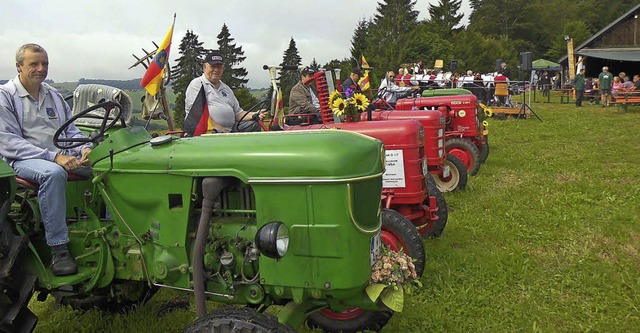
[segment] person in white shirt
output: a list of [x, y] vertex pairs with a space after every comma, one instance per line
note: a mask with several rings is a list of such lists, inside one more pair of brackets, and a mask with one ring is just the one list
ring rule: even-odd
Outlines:
[[398, 96], [408, 92], [418, 90], [420, 86], [400, 87], [394, 83], [395, 75], [393, 71], [390, 71], [381, 82], [379, 89], [378, 95], [380, 96], [388, 103], [392, 106], [395, 106]]

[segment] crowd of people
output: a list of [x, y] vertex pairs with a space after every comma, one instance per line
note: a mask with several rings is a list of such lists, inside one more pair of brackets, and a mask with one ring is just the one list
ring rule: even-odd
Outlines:
[[381, 80], [379, 88], [379, 96], [383, 97], [389, 104], [394, 105], [397, 99], [416, 91], [420, 90], [446, 88], [462, 88], [470, 90], [482, 103], [493, 105], [497, 104], [504, 105], [510, 105], [509, 94], [503, 98], [495, 95], [495, 84], [504, 83], [508, 86], [511, 80], [511, 71], [505, 62], [502, 62], [497, 71], [490, 73], [483, 73], [471, 70], [462, 73], [458, 72], [446, 71], [439, 67], [431, 69], [423, 68], [421, 61], [412, 66], [407, 66], [399, 68], [396, 75], [393, 70], [387, 72], [384, 78]]
[[631, 77], [624, 72], [620, 72], [617, 76], [610, 72], [608, 67], [604, 66], [597, 78], [585, 77], [585, 72], [584, 68], [577, 74], [572, 83], [576, 93], [576, 106], [580, 107], [584, 98], [595, 99], [599, 97], [602, 108], [609, 106], [612, 101], [619, 97], [633, 93], [640, 93], [640, 75], [637, 74]]

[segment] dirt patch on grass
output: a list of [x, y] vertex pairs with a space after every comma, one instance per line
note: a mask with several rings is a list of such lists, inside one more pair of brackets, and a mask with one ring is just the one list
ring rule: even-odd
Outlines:
[[493, 185], [496, 189], [501, 188], [503, 189], [508, 188], [513, 188], [517, 187], [523, 183], [524, 179], [528, 177], [527, 175], [523, 175], [521, 172], [517, 172], [514, 170], [502, 170], [497, 173], [495, 178], [500, 180], [494, 183]]
[[575, 174], [563, 173], [565, 172], [561, 173], [557, 176], [557, 178], [558, 182], [563, 183], [573, 183], [579, 181], [579, 176], [578, 178]]

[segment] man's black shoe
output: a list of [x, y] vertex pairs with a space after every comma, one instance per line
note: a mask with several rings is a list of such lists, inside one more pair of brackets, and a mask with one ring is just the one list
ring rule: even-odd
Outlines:
[[69, 275], [76, 274], [78, 270], [75, 262], [73, 258], [68, 250], [57, 253], [53, 253], [52, 256], [51, 270], [54, 276], [64, 276]]

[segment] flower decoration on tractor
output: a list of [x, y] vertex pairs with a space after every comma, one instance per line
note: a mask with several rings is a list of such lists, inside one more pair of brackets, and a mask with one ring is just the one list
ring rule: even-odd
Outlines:
[[354, 93], [352, 89], [347, 89], [344, 96], [338, 91], [336, 90], [332, 92], [329, 98], [329, 106], [335, 115], [340, 117], [345, 116], [347, 120], [358, 121], [360, 113], [366, 110], [369, 105], [369, 101], [366, 96], [360, 93]]
[[410, 294], [413, 288], [422, 286], [417, 275], [413, 259], [401, 250], [397, 252], [390, 250], [384, 243], [381, 247], [381, 252], [372, 268], [372, 274], [368, 285], [366, 289], [367, 294], [371, 300], [375, 302], [379, 297], [385, 305], [396, 312], [401, 312], [403, 308], [404, 293]]

